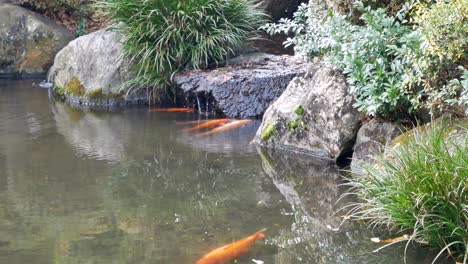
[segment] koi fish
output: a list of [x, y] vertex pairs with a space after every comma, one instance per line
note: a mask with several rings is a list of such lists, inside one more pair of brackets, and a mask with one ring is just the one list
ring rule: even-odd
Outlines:
[[386, 239], [381, 240], [380, 238], [371, 238], [371, 241], [377, 243], [393, 243], [407, 240], [411, 237], [410, 236], [405, 234], [405, 235], [398, 237], [394, 238]]
[[182, 131], [187, 132], [191, 132], [197, 130], [199, 130], [205, 128], [210, 128], [218, 125], [222, 125], [227, 123], [232, 120], [230, 119], [217, 119], [213, 120], [210, 120], [205, 122], [201, 124], [188, 129], [185, 129]]
[[175, 112], [173, 113], [180, 112], [193, 112], [193, 109], [189, 108], [152, 108], [154, 109], [149, 109], [148, 112]]
[[249, 249], [249, 248], [256, 240], [264, 238], [264, 233], [267, 229], [263, 229], [259, 231], [252, 235], [224, 246], [216, 249], [210, 252], [197, 261], [196, 264], [219, 264], [231, 260], [240, 256], [246, 253]]
[[228, 131], [242, 126], [252, 121], [253, 120], [245, 119], [243, 120], [237, 120], [232, 122], [213, 129], [209, 131], [204, 133], [198, 134], [199, 137], [202, 137], [215, 134], [218, 133]]

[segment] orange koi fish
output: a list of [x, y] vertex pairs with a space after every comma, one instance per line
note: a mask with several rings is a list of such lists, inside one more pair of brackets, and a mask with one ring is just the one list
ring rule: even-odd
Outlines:
[[253, 120], [245, 119], [243, 120], [237, 120], [226, 124], [219, 127], [213, 129], [207, 132], [199, 134], [199, 135], [197, 136], [202, 137], [215, 134], [218, 133], [228, 131], [242, 126], [252, 121]]
[[224, 246], [216, 249], [210, 252], [197, 261], [196, 264], [219, 264], [231, 260], [240, 256], [246, 253], [249, 249], [249, 248], [256, 240], [264, 238], [264, 233], [267, 229], [263, 229], [252, 235]]
[[152, 108], [154, 109], [149, 109], [148, 112], [175, 112], [173, 113], [180, 112], [193, 112], [193, 109], [189, 108]]
[[199, 125], [195, 126], [191, 128], [185, 129], [182, 131], [187, 132], [191, 132], [197, 130], [199, 130], [205, 128], [209, 128], [220, 125], [223, 125], [232, 120], [230, 119], [217, 119], [213, 120], [210, 120], [203, 123]]

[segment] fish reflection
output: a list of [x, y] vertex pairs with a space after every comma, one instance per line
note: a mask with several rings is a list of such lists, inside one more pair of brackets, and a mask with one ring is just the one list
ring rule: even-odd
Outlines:
[[194, 112], [193, 109], [189, 108], [152, 108], [147, 111], [149, 112], [161, 112], [176, 113], [193, 112]]
[[215, 128], [211, 130], [204, 133], [198, 134], [198, 137], [203, 137], [219, 133], [235, 129], [243, 126], [251, 122], [253, 120], [245, 119], [243, 120], [237, 120], [226, 124], [217, 128]]
[[223, 125], [231, 121], [231, 119], [214, 119], [216, 120], [211, 120], [203, 122], [203, 123], [193, 127], [186, 129], [185, 129], [181, 131], [187, 132], [191, 132], [207, 128], [211, 128], [216, 126]]

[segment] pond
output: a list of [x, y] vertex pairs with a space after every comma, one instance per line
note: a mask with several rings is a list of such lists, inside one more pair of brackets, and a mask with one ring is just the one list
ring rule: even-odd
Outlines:
[[[18, 264], [23, 263], [47, 264], [54, 263], [193, 263], [210, 250], [249, 235], [263, 228], [267, 228], [265, 240], [258, 241], [237, 263], [253, 263], [252, 258], [270, 264], [319, 263], [403, 263], [405, 243], [373, 253], [381, 245], [371, 242], [370, 237], [390, 235], [369, 231], [363, 224], [347, 222], [341, 225], [344, 214], [336, 211], [347, 201], [336, 202], [345, 190], [340, 184], [344, 180], [337, 167], [324, 161], [259, 148], [250, 143], [260, 123], [255, 121], [242, 128], [205, 137], [181, 131], [190, 126], [179, 123], [206, 118], [192, 113], [150, 113], [146, 108], [106, 111], [94, 111], [71, 107], [50, 98], [49, 91], [36, 86], [37, 80], [0, 81], [0, 263]], [[409, 245], [407, 252], [407, 263], [429, 263], [435, 252]]]

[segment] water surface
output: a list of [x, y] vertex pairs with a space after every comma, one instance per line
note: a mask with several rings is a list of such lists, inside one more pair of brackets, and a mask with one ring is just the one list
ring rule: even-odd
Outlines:
[[[262, 260], [266, 263], [290, 264], [301, 263], [403, 263], [403, 245], [376, 253], [371, 252], [380, 246], [370, 242], [370, 238], [381, 234], [372, 233], [359, 224], [347, 222], [340, 226], [343, 219], [340, 213], [334, 214], [340, 206], [336, 201], [345, 190], [339, 186], [343, 179], [336, 167], [323, 161], [259, 149], [249, 143], [259, 125], [258, 120], [238, 130], [201, 138], [195, 134], [180, 132], [184, 126], [175, 123], [203, 118], [195, 114], [149, 113], [144, 107], [117, 111], [94, 111], [71, 107], [51, 99], [47, 90], [34, 85], [35, 80], [19, 81], [0, 80], [0, 263], [16, 264], [87, 263], [192, 263], [210, 250], [248, 235], [262, 228], [268, 228], [265, 241], [258, 242], [247, 255], [239, 259], [237, 263], [253, 263], [252, 259]], [[410, 245], [406, 263], [429, 263], [433, 253]], [[329, 228], [340, 228], [335, 232]]]

